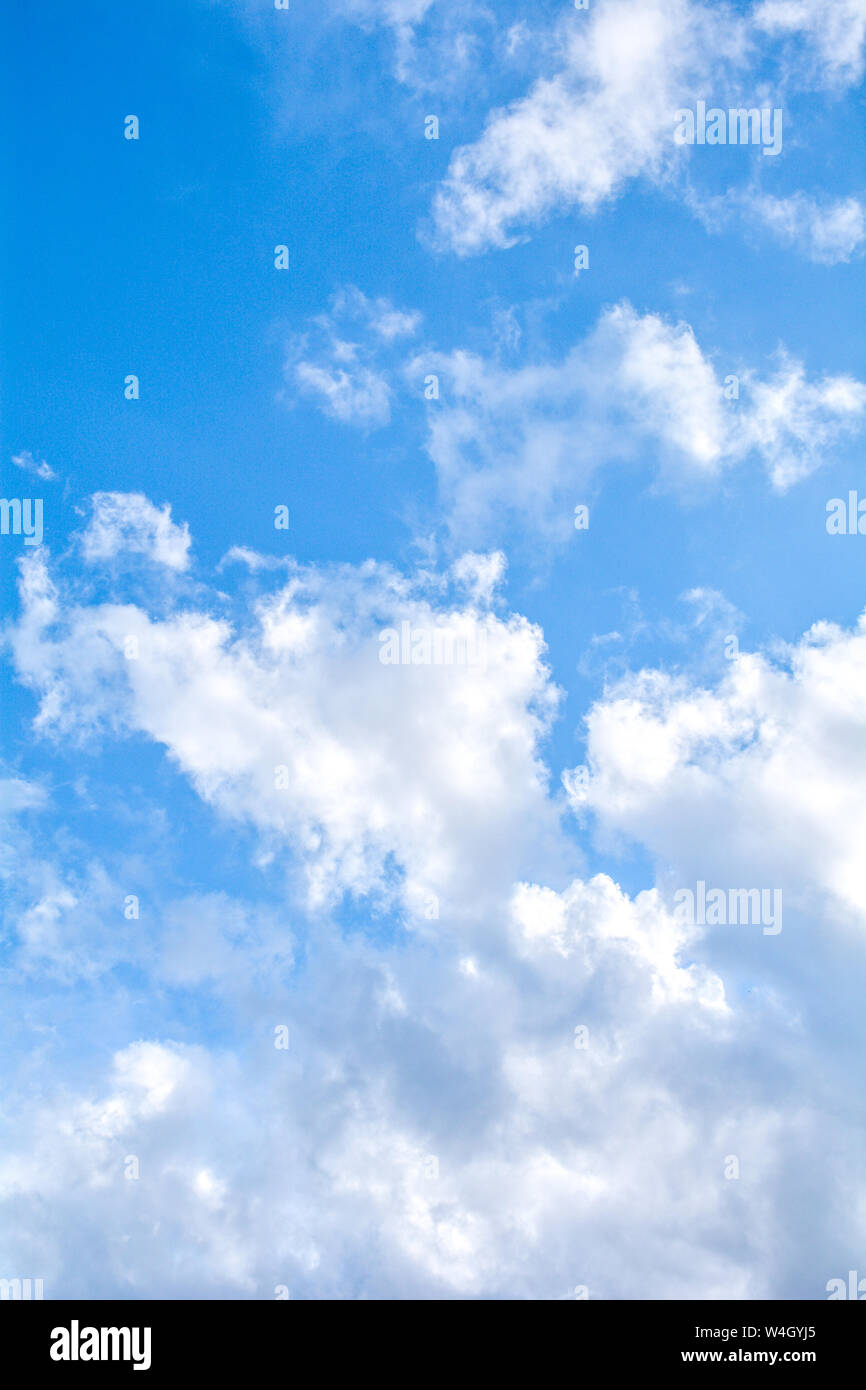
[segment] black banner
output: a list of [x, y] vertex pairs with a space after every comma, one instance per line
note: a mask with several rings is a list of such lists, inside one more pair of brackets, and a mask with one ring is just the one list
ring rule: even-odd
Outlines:
[[496, 1329], [500, 1348], [513, 1347], [515, 1335], [525, 1353], [534, 1346], [546, 1363], [557, 1347], [548, 1339], [562, 1339], [556, 1355], [585, 1367], [591, 1355], [596, 1374], [695, 1372], [714, 1366], [724, 1369], [802, 1367], [822, 1376], [858, 1368], [865, 1325], [861, 1312], [838, 1302], [570, 1302], [566, 1304], [489, 1304], [471, 1309], [464, 1303], [446, 1313], [441, 1304], [399, 1303], [398, 1323], [377, 1303], [159, 1301], [60, 1301], [0, 1303], [0, 1317], [7, 1359], [12, 1353], [24, 1372], [35, 1371], [61, 1377], [106, 1371], [157, 1376], [187, 1372], [225, 1375], [283, 1364], [289, 1373], [298, 1355], [315, 1356], [319, 1373], [346, 1367], [357, 1374], [392, 1367], [395, 1378], [407, 1374], [406, 1350], [393, 1362], [393, 1350], [417, 1335], [425, 1374], [429, 1375], [438, 1358], [447, 1373], [497, 1348], [487, 1340], [501, 1315], [508, 1319]]

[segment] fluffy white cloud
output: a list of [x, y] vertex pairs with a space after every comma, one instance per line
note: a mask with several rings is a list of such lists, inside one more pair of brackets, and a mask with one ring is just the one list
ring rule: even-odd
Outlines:
[[866, 771], [866, 709], [862, 696], [866, 674], [866, 616], [852, 632], [821, 622], [775, 660], [757, 652], [741, 654], [715, 689], [696, 688], [686, 679], [646, 670], [611, 688], [587, 715], [589, 785], [571, 787], [575, 807], [591, 807], [604, 834], [624, 834], [650, 847], [664, 869], [673, 868], [686, 883], [715, 874], [725, 884], [759, 883], [783, 887], [791, 902], [803, 907], [828, 903], [863, 923], [862, 854], [866, 817], [861, 788]]
[[[503, 617], [472, 602], [449, 606], [423, 578], [411, 581], [371, 562], [356, 570], [346, 567], [331, 572], [296, 568], [281, 591], [260, 601], [248, 630], [240, 634], [205, 612], [189, 611], [155, 620], [134, 605], [64, 609], [43, 566], [25, 571], [22, 620], [12, 643], [19, 672], [39, 693], [38, 730], [71, 736], [103, 726], [137, 729], [164, 746], [204, 798], [231, 816], [258, 826], [271, 856], [289, 844], [308, 867], [311, 894], [318, 902], [344, 890], [385, 892], [401, 886], [407, 902], [421, 913], [430, 897], [471, 903], [478, 867], [489, 868], [506, 848], [520, 843], [525, 820], [546, 822], [546, 774], [537, 752], [558, 700], [543, 659], [544, 645], [540, 631], [518, 615]], [[487, 595], [502, 572], [501, 560], [475, 557], [460, 568], [460, 581]], [[472, 842], [471, 861], [462, 849]]]
[[93, 513], [82, 539], [83, 555], [88, 562], [96, 563], [111, 559], [121, 553], [141, 554], [151, 561], [178, 572], [186, 570], [189, 565], [190, 536], [187, 522], [177, 525], [172, 522], [169, 503], [158, 508], [141, 493], [98, 492], [92, 497]]
[[[559, 22], [556, 45], [542, 47], [542, 62], [548, 69], [522, 98], [491, 114], [479, 139], [456, 150], [432, 206], [436, 241], [462, 255], [509, 245], [555, 210], [576, 207], [588, 215], [621, 194], [628, 182], [639, 179], [674, 188], [685, 165], [685, 152], [672, 144], [675, 112], [724, 89], [742, 93], [741, 104], [756, 105], [749, 93], [767, 89], [756, 59], [767, 55], [768, 39], [794, 35], [798, 43], [783, 63], [781, 89], [856, 82], [862, 70], [866, 7], [863, 0], [842, 0], [827, 6], [807, 0], [767, 0], [746, 14], [726, 4], [705, 5], [689, 0], [611, 0]], [[856, 213], [850, 208], [812, 217], [819, 259], [836, 260], [855, 231]], [[766, 201], [758, 211], [786, 238], [788, 213]]]
[[[731, 938], [732, 960], [670, 910], [671, 872], [777, 877], [832, 941], [844, 921], [858, 922], [857, 857], [865, 826], [857, 804], [866, 632], [817, 627], [782, 665], [746, 655], [714, 692], [650, 672], [609, 693], [590, 714], [588, 801], [603, 832], [640, 839], [660, 858], [659, 887], [629, 896], [606, 874], [575, 876], [567, 861], [540, 747], [557, 704], [539, 631], [496, 601], [503, 557], [466, 554], [447, 575], [402, 576], [376, 564], [325, 571], [288, 564], [287, 582], [229, 625], [202, 609], [151, 616], [139, 606], [74, 602], [40, 557], [25, 557], [22, 618], [9, 636], [18, 672], [40, 696], [37, 732], [144, 735], [164, 747], [208, 806], [257, 832], [262, 870], [278, 873], [289, 849], [307, 871], [313, 918], [288, 902], [250, 910], [213, 891], [150, 905], [147, 917], [117, 937], [118, 883], [96, 864], [68, 872], [15, 851], [3, 860], [14, 880], [4, 931], [7, 982], [57, 982], [50, 1025], [27, 1021], [40, 1043], [7, 1087], [3, 1120], [15, 1130], [0, 1162], [0, 1265], [46, 1280], [46, 1295], [270, 1297], [281, 1283], [296, 1297], [571, 1297], [577, 1285], [596, 1297], [820, 1297], [866, 1237], [861, 1108], [833, 1075], [830, 1039], [812, 1025], [826, 986], [836, 1017], [856, 1019], [848, 957], [808, 954], [810, 974], [797, 977], [793, 922], [756, 957], [744, 937]], [[193, 990], [219, 1007], [225, 1043], [191, 1047], [179, 1030], [130, 1031], [114, 969], [141, 971], [152, 1001]], [[485, 660], [463, 666], [382, 666], [379, 632], [400, 625], [488, 633]], [[74, 981], [79, 1004], [101, 1012], [100, 1046], [71, 1069], [58, 1001]], [[347, 890], [366, 896], [368, 929], [340, 934], [324, 910]], [[46, 797], [12, 781], [9, 810], [37, 814]], [[382, 932], [389, 896], [410, 933]], [[122, 655], [128, 635], [139, 641], [135, 659]], [[754, 990], [739, 988], [745, 961]], [[471, 597], [456, 603], [451, 578]]]
[[809, 381], [802, 364], [781, 353], [778, 369], [764, 381], [747, 374], [746, 380], [751, 399], [739, 419], [739, 430], [734, 437], [734, 448], [743, 455], [753, 450], [764, 460], [774, 487], [783, 491], [811, 473], [825, 461], [829, 450], [841, 435], [858, 430], [866, 407], [866, 385], [847, 375], [826, 376], [815, 381]]
[[[649, 456], [669, 484], [709, 483], [727, 468], [753, 458], [762, 462], [774, 487], [782, 491], [820, 467], [838, 440], [861, 429], [866, 406], [866, 385], [841, 373], [810, 379], [803, 364], [781, 348], [765, 373], [736, 360], [721, 366], [698, 341], [690, 324], [651, 313], [639, 314], [627, 301], [604, 310], [594, 328], [559, 361], [542, 361], [518, 367], [465, 350], [419, 352], [398, 368], [396, 341], [415, 334], [419, 316], [394, 310], [388, 301], [370, 301], [357, 290], [343, 290], [332, 301], [332, 312], [313, 321], [323, 340], [317, 355], [309, 355], [309, 334], [296, 341], [287, 371], [301, 389], [318, 397], [325, 411], [347, 424], [363, 427], [388, 424], [393, 380], [418, 382], [432, 373], [440, 379], [440, 393], [427, 410], [428, 446], [452, 529], [462, 543], [486, 542], [502, 517], [510, 513], [554, 539], [570, 533], [575, 494], [605, 465]], [[363, 327], [364, 347], [338, 336], [338, 326], [351, 320]], [[821, 243], [829, 256], [834, 234], [827, 230]]]
[[538, 221], [558, 207], [576, 206], [589, 213], [619, 193], [627, 181], [639, 177], [667, 180], [680, 153], [673, 141], [674, 113], [696, 96], [707, 96], [711, 76], [721, 78], [727, 63], [743, 54], [745, 42], [744, 23], [726, 6], [705, 7], [682, 0], [613, 0], [570, 18], [560, 31], [560, 62], [554, 74], [539, 79], [527, 95], [503, 111], [493, 112], [479, 141], [456, 150], [432, 208], [438, 240], [464, 255], [514, 241], [522, 224]]
[[[866, 408], [866, 386], [846, 375], [809, 379], [802, 364], [783, 354], [766, 377], [736, 362], [721, 370], [699, 344], [690, 325], [651, 314], [640, 315], [625, 302], [604, 312], [594, 330], [561, 361], [514, 368], [462, 351], [418, 357], [409, 368], [415, 376], [431, 369], [446, 379], [441, 398], [430, 406], [428, 447], [455, 532], [468, 539], [484, 536], [501, 514], [511, 513], [555, 536], [569, 533], [576, 493], [599, 468], [619, 460], [640, 457], [650, 446], [660, 468], [672, 481], [711, 480], [724, 469], [754, 456], [762, 461], [775, 487], [782, 489], [816, 469], [837, 437], [859, 428]], [[739, 375], [738, 399], [726, 398], [727, 375]]]
[[[499, 1297], [567, 1299], [582, 1285], [592, 1297], [819, 1297], [865, 1230], [855, 1205], [837, 1202], [840, 1183], [856, 1198], [863, 1144], [853, 1115], [841, 1120], [816, 1082], [822, 1068], [790, 1019], [763, 1002], [733, 1010], [714, 971], [681, 959], [692, 943], [651, 891], [631, 900], [605, 875], [556, 891], [529, 883], [517, 885], [498, 932], [471, 941], [473, 969], [464, 969], [466, 942], [444, 936], [437, 950], [400, 950], [364, 942], [310, 943], [304, 990], [292, 996], [291, 1016], [258, 1009], [247, 1040], [232, 1052], [143, 1039], [117, 1050], [107, 1076], [97, 1071], [74, 1091], [48, 1083], [34, 1105], [30, 1090], [9, 1097], [17, 1132], [0, 1165], [4, 1268], [39, 1271], [48, 1294], [271, 1297], [281, 1283], [296, 1297]], [[791, 1202], [808, 1213], [793, 1236], [786, 1226]], [[274, 1048], [274, 1027], [290, 1023], [289, 1049]], [[742, 1164], [738, 1182], [724, 1177], [731, 1154]]]
[[561, 894], [537, 885], [519, 884], [511, 907], [521, 950], [549, 972], [561, 968], [557, 958], [580, 961], [580, 969], [590, 975], [610, 951], [617, 951], [643, 975], [654, 1005], [688, 1001], [724, 1015], [728, 1012], [721, 980], [702, 966], [680, 964], [681, 954], [695, 936], [695, 929], [683, 926], [662, 908], [655, 892], [644, 892], [631, 901], [607, 875], [600, 874], [587, 883], [577, 879]]
[[455, 561], [452, 569], [456, 582], [465, 587], [475, 602], [490, 603], [504, 578], [506, 567], [504, 552], [496, 551], [485, 554], [466, 552]]

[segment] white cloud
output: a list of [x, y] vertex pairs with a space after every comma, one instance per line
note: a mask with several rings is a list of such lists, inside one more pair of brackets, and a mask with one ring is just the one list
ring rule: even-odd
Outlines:
[[746, 380], [750, 396], [749, 406], [741, 413], [739, 430], [734, 437], [734, 448], [742, 454], [754, 449], [766, 464], [773, 486], [782, 491], [814, 472], [826, 459], [828, 451], [842, 435], [858, 431], [866, 406], [866, 385], [847, 375], [826, 376], [814, 381], [808, 381], [803, 364], [792, 359], [782, 352], [777, 372], [763, 381], [748, 374]]
[[186, 570], [189, 565], [190, 536], [187, 522], [177, 525], [172, 522], [169, 503], [157, 508], [141, 493], [98, 492], [92, 498], [93, 514], [82, 538], [83, 555], [89, 563], [100, 563], [124, 553], [144, 555], [148, 560], [178, 572]]
[[727, 63], [743, 54], [745, 41], [743, 22], [726, 6], [705, 7], [680, 0], [614, 0], [568, 19], [561, 28], [560, 67], [550, 76], [539, 78], [527, 96], [491, 116], [479, 141], [455, 151], [445, 181], [434, 198], [433, 213], [438, 240], [463, 255], [494, 246], [505, 247], [517, 237], [520, 225], [538, 221], [557, 208], [575, 206], [590, 214], [621, 191], [627, 181], [639, 177], [666, 181], [680, 152], [673, 143], [674, 114], [695, 94], [706, 96], [712, 75], [721, 78]]
[[699, 965], [682, 966], [679, 962], [683, 950], [693, 942], [695, 931], [680, 925], [661, 905], [655, 892], [644, 892], [633, 901], [606, 875], [600, 874], [587, 883], [576, 879], [561, 895], [536, 885], [519, 884], [511, 906], [522, 949], [551, 971], [562, 968], [557, 958], [579, 960], [582, 971], [593, 972], [607, 952], [618, 951], [644, 973], [656, 1006], [687, 1001], [724, 1015], [728, 1012], [721, 979]]
[[341, 7], [348, 16], [357, 20], [378, 22], [396, 26], [411, 25], [418, 23], [423, 19], [433, 4], [433, 0], [337, 0]]
[[304, 392], [319, 398], [326, 413], [343, 423], [361, 427], [382, 426], [390, 421], [390, 388], [384, 377], [354, 360], [356, 355], [353, 345], [336, 341], [333, 346], [334, 354], [347, 362], [349, 366], [323, 365], [305, 360], [294, 365], [294, 380]]
[[333, 0], [332, 8], [337, 15], [369, 31], [377, 27], [391, 32], [391, 66], [395, 79], [417, 93], [424, 92], [452, 98], [462, 96], [472, 81], [480, 81], [483, 68], [480, 60], [490, 41], [483, 31], [488, 30], [495, 40], [499, 19], [482, 0], [461, 0], [460, 5], [435, 4], [433, 0]]
[[856, 83], [863, 74], [866, 33], [866, 0], [834, 0], [824, 5], [811, 0], [761, 0], [753, 12], [753, 21], [757, 29], [773, 37], [794, 35], [806, 41], [806, 62], [817, 68], [820, 79], [831, 84]]
[[801, 192], [780, 199], [753, 188], [745, 191], [731, 190], [722, 197], [703, 199], [692, 196], [690, 204], [709, 231], [719, 232], [730, 224], [732, 217], [738, 217], [746, 228], [760, 228], [766, 230], [783, 246], [794, 249], [817, 264], [831, 265], [849, 261], [862, 250], [866, 236], [866, 210], [860, 200], [854, 197], [820, 200]]
[[[527, 818], [552, 827], [556, 819], [546, 807], [546, 775], [537, 751], [558, 702], [543, 660], [544, 645], [539, 630], [518, 615], [498, 617], [471, 602], [458, 607], [439, 600], [439, 583], [409, 580], [371, 562], [358, 569], [296, 569], [279, 593], [261, 600], [245, 636], [199, 610], [155, 620], [131, 604], [64, 610], [44, 572], [25, 571], [23, 618], [12, 640], [20, 676], [36, 689], [40, 703], [36, 728], [70, 738], [106, 726], [140, 730], [164, 746], [204, 799], [231, 817], [257, 825], [269, 856], [291, 847], [307, 871], [311, 897], [320, 903], [343, 891], [401, 895], [410, 911], [421, 913], [431, 893], [444, 901], [472, 902], [473, 886], [509, 845], [519, 845]], [[383, 631], [436, 634], [443, 640], [439, 664], [382, 664]], [[474, 558], [459, 571], [478, 593], [490, 594], [503, 564]], [[124, 646], [130, 636], [137, 641], [137, 659], [125, 660]], [[472, 842], [475, 855], [467, 860], [463, 846]]]
[[437, 469], [440, 491], [457, 534], [484, 535], [503, 511], [519, 515], [525, 524], [564, 536], [573, 525], [574, 488], [585, 484], [601, 464], [633, 455], [637, 439], [650, 435], [689, 471], [711, 476], [723, 461], [726, 428], [722, 389], [687, 325], [672, 325], [654, 316], [638, 316], [629, 305], [621, 305], [605, 313], [594, 331], [562, 360], [513, 369], [466, 352], [424, 355], [410, 366], [415, 375], [431, 369], [444, 379], [441, 398], [428, 411], [428, 449]]
[[[707, 972], [675, 964], [676, 933], [650, 893], [633, 904], [601, 877], [569, 888], [559, 903], [569, 956], [540, 931], [546, 890], [524, 884], [512, 902], [515, 958], [484, 952], [477, 972], [465, 972], [451, 949], [419, 971], [406, 956], [359, 946], [339, 955], [312, 950], [312, 971], [329, 980], [326, 994], [295, 1005], [291, 1048], [283, 1054], [272, 1047], [270, 1020], [261, 1020], [261, 1038], [243, 1058], [165, 1042], [139, 1041], [116, 1052], [109, 1076], [84, 1090], [16, 1104], [16, 1142], [0, 1164], [0, 1201], [11, 1216], [3, 1254], [18, 1268], [32, 1267], [38, 1249], [47, 1292], [126, 1290], [143, 1295], [273, 1296], [275, 1283], [286, 1283], [294, 1296], [499, 1296], [565, 1298], [582, 1282], [595, 1297], [640, 1296], [651, 1276], [660, 1295], [737, 1296], [767, 1287], [747, 1244], [717, 1240], [731, 1207], [772, 1232], [773, 1222], [745, 1192], [742, 1207], [722, 1178], [722, 1158], [734, 1139], [755, 1167], [777, 1172], [790, 1125], [774, 1111], [759, 1113], [754, 1096], [728, 1097], [707, 1077], [697, 1114], [690, 1073], [707, 1048], [731, 1046], [732, 1032], [718, 982]], [[573, 1045], [577, 1017], [589, 1026], [589, 1045], [579, 1053]], [[692, 1051], [678, 1054], [665, 1034], [671, 1027]], [[137, 1179], [126, 1178], [130, 1157], [140, 1165]]]
[[390, 342], [400, 337], [411, 336], [418, 330], [422, 317], [418, 311], [404, 311], [396, 309], [389, 299], [381, 297], [372, 300], [356, 287], [348, 286], [338, 291], [332, 299], [331, 316], [325, 316], [319, 321], [327, 326], [334, 320], [351, 319], [365, 325], [386, 342]]
[[12, 456], [12, 463], [17, 467], [38, 477], [44, 481], [56, 481], [58, 474], [43, 460], [35, 460], [30, 451], [26, 450]]
[[[808, 379], [803, 364], [783, 354], [766, 377], [737, 362], [718, 367], [699, 344], [690, 325], [651, 314], [640, 315], [625, 302], [605, 311], [593, 331], [560, 361], [512, 368], [463, 351], [417, 357], [408, 370], [416, 376], [431, 369], [444, 379], [441, 398], [428, 409], [428, 449], [437, 469], [439, 487], [456, 533], [468, 541], [486, 535], [506, 513], [521, 517], [523, 523], [564, 539], [573, 526], [573, 507], [595, 472], [617, 461], [644, 456], [649, 445], [659, 468], [676, 485], [711, 481], [724, 470], [753, 456], [761, 460], [775, 487], [782, 490], [818, 467], [837, 438], [859, 430], [866, 405], [866, 386], [847, 375]], [[727, 376], [738, 375], [739, 398], [726, 399]]]
[[[766, 0], [746, 15], [725, 4], [705, 5], [686, 0], [610, 0], [558, 23], [556, 44], [542, 46], [542, 64], [547, 68], [524, 97], [491, 114], [479, 139], [456, 150], [432, 206], [435, 241], [463, 256], [511, 244], [553, 212], [573, 207], [589, 215], [621, 194], [629, 182], [639, 179], [679, 190], [691, 201], [679, 178], [687, 163], [684, 151], [673, 147], [674, 112], [720, 91], [735, 93], [741, 105], [766, 105], [767, 81], [757, 58], [782, 59], [778, 87], [784, 92], [857, 81], [862, 72], [866, 8], [865, 0], [841, 0], [825, 6], [809, 0]], [[811, 225], [819, 260], [836, 261], [857, 231], [856, 209], [850, 205], [828, 213], [812, 212]], [[769, 202], [756, 209], [786, 239], [789, 213]], [[767, 53], [769, 37], [795, 36], [798, 42], [790, 52]]]
[[[0, 1163], [4, 1267], [40, 1271], [50, 1294], [272, 1298], [278, 1283], [296, 1297], [404, 1297], [571, 1298], [576, 1285], [587, 1285], [592, 1298], [816, 1297], [862, 1238], [862, 1141], [855, 1114], [840, 1116], [817, 1058], [788, 1017], [765, 1003], [728, 1003], [716, 971], [684, 958], [695, 946], [652, 891], [631, 899], [603, 874], [556, 891], [535, 883], [519, 883], [503, 909], [499, 930], [474, 937], [469, 958], [463, 940], [445, 935], [437, 951], [395, 949], [363, 942], [310, 941], [304, 991], [293, 993], [290, 1049], [273, 1048], [273, 1025], [284, 1020], [261, 1009], [236, 1053], [143, 1039], [116, 1050], [106, 1077], [96, 1070], [73, 1091], [50, 1077], [35, 1098], [31, 1085], [6, 1101], [16, 1132]], [[731, 1153], [743, 1164], [741, 1181], [726, 1182], [723, 1166]], [[808, 1214], [789, 1230], [791, 1206]]]
[[725, 884], [759, 883], [782, 887], [799, 906], [831, 903], [863, 924], [862, 855], [866, 818], [861, 790], [866, 770], [866, 711], [862, 698], [866, 669], [866, 620], [851, 631], [820, 622], [775, 661], [762, 654], [741, 654], [715, 689], [696, 688], [688, 680], [649, 670], [626, 678], [594, 706], [587, 718], [589, 787], [572, 791], [575, 806], [591, 808], [603, 832], [625, 835], [650, 847], [662, 866], [674, 866], [687, 883], [696, 872], [708, 882], [713, 873]]
[[784, 244], [801, 246], [815, 262], [829, 265], [848, 260], [863, 247], [866, 236], [866, 210], [858, 199], [849, 197], [822, 205], [802, 193], [785, 199], [776, 199], [766, 195], [756, 195], [748, 205], [758, 218], [775, 233]]
[[[45, 1277], [47, 1295], [271, 1296], [281, 1282], [297, 1297], [569, 1297], [580, 1283], [595, 1297], [818, 1297], [865, 1237], [862, 1120], [847, 1091], [826, 1087], [835, 1040], [802, 1022], [827, 986], [835, 1013], [851, 1014], [840, 963], [811, 954], [806, 986], [796, 972], [796, 915], [758, 958], [741, 936], [734, 965], [670, 912], [670, 875], [722, 873], [724, 882], [779, 881], [809, 908], [828, 943], [846, 920], [861, 921], [859, 878], [866, 625], [851, 633], [821, 626], [792, 652], [790, 669], [744, 656], [714, 692], [646, 672], [606, 696], [589, 716], [590, 804], [603, 832], [640, 838], [660, 858], [660, 887], [629, 896], [606, 874], [577, 878], [567, 861], [539, 747], [557, 705], [538, 630], [524, 619], [490, 612], [503, 558], [470, 554], [453, 568], [478, 601], [455, 605], [444, 575], [407, 578], [374, 563], [325, 571], [298, 566], [233, 629], [202, 610], [155, 616], [131, 605], [74, 606], [37, 557], [24, 563], [26, 615], [10, 635], [18, 670], [42, 699], [41, 731], [143, 734], [164, 747], [207, 805], [258, 832], [262, 869], [278, 869], [291, 851], [307, 870], [317, 930], [305, 932], [301, 977], [294, 966], [295, 906], [249, 911], [216, 892], [149, 906], [149, 921], [123, 942], [107, 908], [120, 890], [97, 865], [73, 875], [16, 858], [6, 968], [71, 983], [116, 1008], [118, 959], [142, 972], [161, 1008], [166, 990], [212, 992], [237, 1029], [222, 1048], [186, 1047], [163, 1028], [130, 1037], [69, 1071], [63, 1029], [49, 1029], [7, 1090], [4, 1108], [16, 1134], [0, 1162], [1, 1264]], [[385, 668], [378, 661], [378, 630], [401, 621], [488, 627], [487, 666]], [[345, 890], [366, 894], [369, 927], [340, 935], [323, 910]], [[380, 926], [389, 891], [413, 930], [394, 941]], [[125, 633], [139, 636], [139, 660], [124, 661], [118, 646]], [[124, 1032], [124, 1015], [107, 1014], [106, 1036]], [[289, 1049], [274, 1048], [274, 1027], [290, 1027]], [[741, 1181], [724, 1179], [730, 1154], [742, 1163]], [[290, 771], [285, 791], [273, 787], [275, 763]], [[424, 915], [424, 893], [438, 893], [438, 915]], [[739, 988], [745, 961], [754, 991]]]
[[[324, 412], [343, 423], [360, 428], [378, 428], [389, 423], [392, 391], [387, 372], [378, 364], [381, 350], [416, 332], [421, 320], [420, 313], [397, 310], [387, 298], [371, 300], [355, 287], [346, 287], [333, 296], [329, 313], [315, 317], [307, 333], [298, 336], [291, 345], [284, 373], [302, 392], [318, 400]], [[345, 334], [354, 331], [363, 341], [352, 341]]]
[[467, 589], [473, 601], [488, 604], [493, 600], [496, 591], [503, 581], [506, 569], [505, 555], [500, 550], [486, 554], [478, 554], [474, 552], [466, 552], [456, 560], [452, 568], [455, 580]]
[[42, 806], [45, 799], [45, 792], [39, 785], [22, 778], [8, 777], [1, 777], [0, 782], [0, 812], [14, 811]]

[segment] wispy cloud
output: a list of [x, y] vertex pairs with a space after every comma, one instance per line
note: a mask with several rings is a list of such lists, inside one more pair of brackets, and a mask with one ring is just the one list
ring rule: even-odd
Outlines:
[[810, 379], [802, 363], [781, 351], [763, 373], [740, 361], [721, 366], [699, 343], [690, 325], [653, 314], [639, 314], [626, 302], [604, 312], [593, 330], [561, 359], [513, 367], [464, 351], [420, 356], [410, 367], [415, 377], [428, 370], [442, 375], [442, 398], [430, 404], [428, 448], [437, 470], [441, 494], [456, 534], [467, 537], [495, 534], [508, 514], [561, 539], [570, 533], [575, 489], [585, 486], [602, 468], [647, 454], [668, 485], [676, 489], [709, 484], [726, 469], [755, 457], [781, 492], [820, 466], [833, 442], [860, 429], [866, 410], [866, 385], [844, 374]]
[[354, 286], [339, 291], [332, 299], [329, 312], [315, 317], [308, 330], [292, 340], [285, 368], [286, 378], [303, 394], [317, 401], [325, 413], [345, 424], [364, 429], [382, 427], [390, 421], [392, 388], [387, 370], [381, 363], [381, 349], [415, 334], [421, 321], [420, 313], [398, 310], [386, 297], [370, 300]]
[[11, 461], [16, 467], [35, 476], [44, 481], [55, 481], [59, 475], [43, 460], [36, 460], [30, 452], [26, 450], [12, 456]]

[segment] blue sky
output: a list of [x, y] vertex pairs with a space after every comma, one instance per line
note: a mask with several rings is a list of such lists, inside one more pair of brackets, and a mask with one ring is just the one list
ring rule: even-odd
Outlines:
[[[823, 1297], [827, 1280], [865, 1263], [860, 1010], [864, 724], [863, 537], [827, 534], [827, 502], [863, 489], [864, 0], [716, 5], [596, 0], [591, 5], [348, 0], [189, 4], [48, 6], [7, 19], [4, 275], [0, 376], [3, 497], [43, 499], [43, 545], [1, 537], [4, 608], [2, 1034], [10, 1066], [0, 1093], [0, 1277], [44, 1277], [47, 1296], [364, 1297]], [[783, 148], [675, 144], [676, 112], [697, 105], [782, 111]], [[702, 880], [728, 890], [774, 888], [785, 900], [784, 928], [678, 921], [674, 894]], [[380, 661], [380, 633], [402, 624], [484, 640], [484, 661], [391, 667]]]

